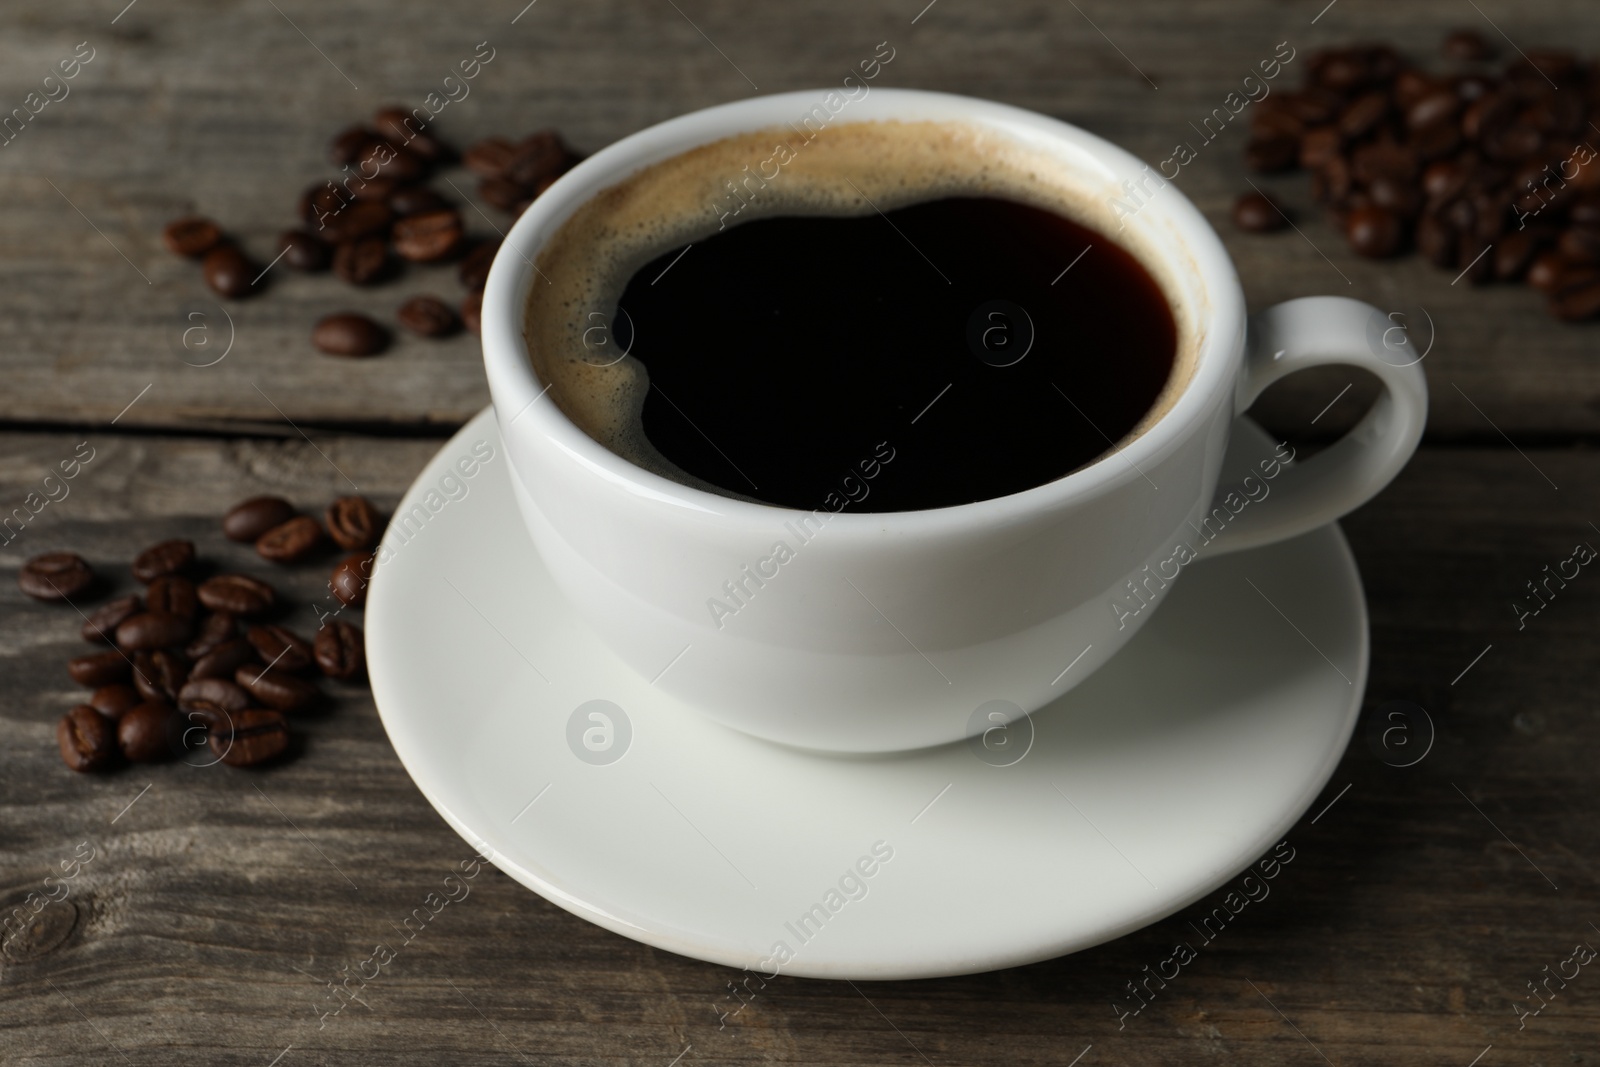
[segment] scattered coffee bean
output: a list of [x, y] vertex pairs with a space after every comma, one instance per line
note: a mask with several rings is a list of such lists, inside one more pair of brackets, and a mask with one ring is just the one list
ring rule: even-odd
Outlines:
[[170, 705], [152, 700], [143, 703], [127, 711], [116, 723], [117, 743], [124, 757], [133, 762], [157, 762], [168, 758], [175, 753], [178, 740], [176, 733], [179, 722]]
[[68, 767], [80, 773], [102, 770], [110, 765], [116, 754], [116, 725], [93, 707], [80, 704], [64, 715], [58, 723], [56, 734], [61, 757]]
[[1399, 250], [1401, 238], [1400, 222], [1393, 212], [1376, 206], [1368, 206], [1352, 211], [1346, 221], [1346, 235], [1352, 247], [1357, 253], [1370, 258], [1383, 258], [1393, 255]]
[[468, 293], [461, 303], [460, 310], [460, 316], [463, 324], [467, 330], [474, 334], [481, 334], [481, 312], [484, 292], [480, 289]]
[[312, 334], [313, 344], [322, 351], [332, 355], [360, 357], [377, 354], [387, 346], [389, 340], [388, 331], [364, 315], [353, 312], [344, 312], [328, 316], [317, 323]]
[[393, 193], [403, 185], [398, 179], [391, 177], [378, 177], [366, 181], [355, 190], [355, 199], [381, 202], [387, 206]]
[[455, 312], [441, 300], [431, 295], [419, 295], [409, 299], [397, 310], [397, 318], [400, 324], [412, 332], [424, 337], [435, 338], [446, 336], [459, 329], [459, 320]]
[[365, 671], [364, 637], [361, 630], [354, 625], [338, 620], [332, 620], [324, 625], [317, 633], [314, 644], [315, 656], [319, 667], [324, 675], [335, 679], [348, 680], [357, 677]]
[[260, 272], [240, 250], [233, 245], [225, 244], [213, 249], [205, 255], [202, 264], [203, 277], [208, 286], [221, 296], [233, 298], [239, 298], [250, 294], [254, 288], [252, 282]]
[[468, 169], [485, 178], [506, 177], [516, 155], [516, 149], [503, 137], [490, 137], [470, 145], [463, 156], [462, 161]]
[[[384, 202], [355, 200], [347, 203], [335, 214], [324, 216], [320, 221], [325, 222], [327, 239], [340, 243], [356, 242], [369, 238], [381, 239], [386, 236], [393, 221], [393, 214]], [[337, 271], [337, 257], [334, 264]]]
[[334, 273], [349, 284], [360, 286], [372, 285], [384, 279], [389, 268], [388, 247], [381, 237], [367, 237], [339, 244], [335, 249], [333, 259]]
[[198, 625], [196, 635], [183, 649], [185, 656], [192, 661], [197, 661], [225, 643], [235, 639], [237, 635], [236, 621], [233, 615], [225, 611], [211, 611], [204, 616]]
[[458, 269], [458, 277], [462, 285], [469, 290], [481, 289], [486, 283], [491, 266], [499, 247], [499, 240], [492, 240], [478, 244], [464, 257]]
[[112, 684], [125, 683], [130, 679], [132, 667], [131, 661], [123, 652], [113, 650], [72, 658], [68, 663], [68, 672], [74, 682], [87, 688], [95, 689]]
[[373, 123], [377, 133], [391, 143], [405, 147], [429, 163], [445, 162], [454, 154], [447, 145], [425, 131], [425, 124], [419, 124], [413, 112], [400, 107], [390, 107], [379, 110], [374, 116]]
[[331, 593], [347, 607], [358, 607], [365, 603], [374, 558], [372, 552], [358, 552], [350, 555], [341, 560], [332, 573], [329, 583]]
[[149, 611], [174, 615], [192, 621], [198, 613], [199, 606], [194, 584], [187, 578], [177, 574], [169, 574], [157, 577], [148, 585], [145, 599]]
[[198, 659], [189, 673], [191, 679], [223, 678], [232, 679], [238, 668], [256, 659], [255, 648], [243, 639], [236, 639], [221, 644]]
[[1530, 286], [1547, 293], [1553, 293], [1558, 285], [1561, 277], [1569, 268], [1569, 263], [1556, 251], [1546, 251], [1535, 257], [1527, 272], [1527, 280]]
[[177, 697], [177, 706], [180, 711], [187, 711], [204, 704], [230, 714], [244, 710], [253, 706], [252, 698], [248, 692], [230, 679], [218, 678], [191, 679], [180, 690]]
[[321, 695], [314, 684], [291, 674], [254, 665], [248, 664], [237, 669], [234, 680], [247, 690], [260, 703], [280, 711], [299, 711], [312, 707]]
[[187, 642], [192, 631], [191, 619], [161, 611], [148, 610], [128, 618], [118, 625], [115, 632], [115, 644], [124, 651], [133, 651], [180, 646]]
[[310, 557], [320, 548], [323, 538], [323, 529], [312, 516], [298, 515], [275, 527], [260, 537], [255, 544], [256, 551], [263, 559], [280, 564], [298, 563]]
[[361, 153], [355, 166], [364, 173], [374, 170], [380, 176], [408, 183], [416, 181], [423, 177], [427, 169], [427, 163], [416, 153], [407, 148], [397, 146], [380, 140]]
[[88, 703], [107, 717], [114, 720], [120, 717], [125, 711], [139, 703], [143, 699], [134, 687], [125, 683], [116, 683], [96, 688], [91, 694]]
[[1241, 195], [1235, 203], [1232, 215], [1235, 225], [1248, 232], [1260, 233], [1278, 231], [1287, 227], [1287, 221], [1268, 197], [1258, 191]]
[[403, 186], [396, 189], [390, 196], [387, 203], [396, 216], [404, 217], [437, 210], [448, 206], [444, 198], [431, 189], [421, 186]]
[[523, 186], [504, 177], [485, 178], [478, 184], [478, 192], [481, 198], [492, 206], [507, 212], [513, 211], [517, 203], [525, 197], [526, 193]]
[[116, 627], [122, 621], [144, 609], [138, 595], [128, 595], [113, 600], [89, 612], [80, 630], [80, 635], [86, 642], [113, 641]]
[[261, 614], [272, 608], [275, 602], [275, 596], [271, 585], [254, 578], [237, 574], [224, 574], [208, 578], [198, 587], [197, 593], [202, 604], [214, 611], [225, 611], [234, 615], [248, 617]]
[[326, 526], [329, 534], [340, 547], [348, 550], [371, 549], [376, 543], [379, 531], [380, 519], [377, 510], [364, 496], [347, 496], [335, 499], [329, 506], [325, 515]]
[[275, 758], [287, 750], [289, 742], [289, 733], [283, 716], [280, 712], [261, 709], [250, 709], [232, 714], [227, 728], [214, 730], [209, 733], [208, 742], [212, 751], [224, 764], [240, 767], [253, 766]]
[[1600, 272], [1586, 272], [1582, 278], [1574, 278], [1572, 274], [1564, 277], [1559, 288], [1552, 296], [1550, 306], [1553, 314], [1565, 321], [1576, 322], [1600, 318]]
[[222, 230], [212, 221], [202, 217], [184, 217], [170, 223], [163, 229], [163, 239], [168, 249], [175, 254], [190, 258], [201, 257], [216, 247], [223, 239]]
[[1459, 61], [1479, 61], [1491, 58], [1493, 51], [1487, 40], [1474, 30], [1460, 29], [1451, 32], [1445, 37], [1442, 48], [1443, 54], [1448, 58]]
[[375, 134], [359, 125], [353, 125], [338, 132], [330, 141], [328, 155], [331, 162], [338, 166], [354, 163], [360, 155], [375, 139]]
[[93, 572], [89, 564], [79, 555], [69, 552], [51, 552], [29, 559], [18, 571], [18, 584], [21, 591], [30, 597], [43, 601], [67, 600], [85, 591], [93, 581]]
[[273, 496], [256, 496], [243, 501], [233, 506], [223, 517], [222, 528], [224, 534], [228, 539], [238, 542], [254, 542], [268, 531], [293, 517], [296, 513], [294, 506], [284, 498]]
[[464, 232], [459, 214], [452, 207], [408, 216], [399, 220], [393, 227], [392, 235], [395, 251], [404, 258], [413, 262], [435, 262], [449, 257], [459, 248]]
[[261, 660], [271, 669], [296, 673], [311, 667], [314, 663], [312, 646], [302, 638], [285, 628], [277, 625], [256, 625], [249, 628], [246, 637]]
[[288, 230], [279, 235], [279, 248], [282, 262], [289, 268], [305, 272], [316, 272], [326, 269], [331, 258], [330, 246], [320, 238], [302, 230]]
[[132, 565], [133, 576], [139, 581], [147, 585], [163, 575], [183, 573], [194, 562], [195, 550], [192, 542], [182, 539], [174, 539], [159, 543], [146, 549], [135, 558]]
[[190, 676], [187, 662], [178, 655], [166, 649], [140, 650], [134, 654], [133, 675], [135, 688], [146, 699], [172, 703]]

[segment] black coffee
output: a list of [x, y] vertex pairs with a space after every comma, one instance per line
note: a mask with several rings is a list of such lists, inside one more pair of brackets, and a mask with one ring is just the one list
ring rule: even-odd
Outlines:
[[772, 504], [815, 510], [843, 485], [855, 511], [900, 511], [942, 507], [1002, 496], [1053, 481], [1106, 452], [1150, 411], [1172, 370], [1177, 345], [1174, 317], [1159, 286], [1132, 256], [1103, 235], [1042, 209], [993, 198], [950, 198], [860, 217], [778, 217], [757, 219], [664, 254], [635, 273], [620, 300], [616, 342], [644, 364], [651, 379], [642, 414], [644, 435], [666, 458], [707, 483]]

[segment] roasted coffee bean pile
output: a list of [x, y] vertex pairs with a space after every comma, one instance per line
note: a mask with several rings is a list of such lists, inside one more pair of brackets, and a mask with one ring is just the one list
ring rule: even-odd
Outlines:
[[[1358, 255], [1383, 259], [1413, 247], [1436, 265], [1480, 285], [1495, 281], [1524, 281], [1548, 294], [1552, 314], [1569, 322], [1600, 317], [1600, 91], [1600, 66], [1558, 49], [1528, 50], [1495, 72], [1490, 43], [1478, 33], [1462, 29], [1446, 37], [1443, 52], [1452, 69], [1445, 74], [1425, 72], [1382, 43], [1337, 49], [1308, 56], [1306, 83], [1299, 92], [1274, 92], [1254, 105], [1245, 162], [1257, 172], [1276, 172], [1302, 167], [1311, 172], [1315, 197]], [[1253, 193], [1244, 195], [1234, 209], [1235, 224], [1251, 232], [1278, 229], [1282, 224]]]
[[[454, 333], [463, 325], [475, 334], [479, 329], [483, 286], [499, 240], [468, 237], [460, 210], [427, 184], [434, 171], [457, 161], [455, 149], [425, 130], [405, 109], [390, 107], [377, 111], [370, 126], [355, 125], [337, 133], [329, 144], [329, 160], [342, 168], [340, 176], [305, 190], [296, 209], [301, 225], [280, 234], [277, 247], [281, 264], [304, 273], [328, 270], [352, 286], [373, 286], [395, 278], [404, 264], [437, 264], [460, 259], [458, 276], [467, 293], [456, 310], [432, 295], [416, 296], [401, 305], [395, 317], [402, 327], [422, 337], [439, 338]], [[491, 205], [516, 217], [579, 158], [554, 130], [543, 130], [515, 142], [495, 136], [471, 145], [459, 160], [480, 178], [478, 194]], [[245, 256], [214, 221], [199, 216], [171, 221], [162, 236], [174, 254], [200, 259], [205, 282], [218, 294], [230, 298], [248, 297], [265, 286], [262, 268]], [[362, 313], [345, 310], [315, 323], [311, 337], [313, 345], [330, 356], [365, 357], [384, 351], [391, 339], [390, 330]]]
[[[113, 647], [73, 658], [66, 665], [71, 679], [93, 693], [59, 720], [56, 739], [65, 764], [80, 772], [107, 770], [120, 761], [153, 762], [176, 758], [207, 744], [217, 761], [234, 766], [256, 765], [281, 756], [292, 747], [288, 716], [316, 709], [325, 699], [312, 675], [350, 682], [366, 673], [362, 630], [327, 610], [312, 642], [272, 621], [281, 604], [271, 583], [239, 572], [203, 574], [193, 542], [171, 539], [147, 548], [132, 561], [131, 573], [145, 591], [114, 598], [85, 611], [80, 634], [85, 641]], [[259, 496], [238, 503], [222, 518], [222, 532], [230, 541], [251, 543], [262, 560], [285, 565], [304, 563], [333, 545], [345, 553], [331, 572], [328, 590], [345, 608], [363, 605], [383, 522], [373, 505], [360, 495], [335, 499], [320, 522], [280, 497]], [[19, 587], [33, 599], [70, 603], [94, 592], [95, 574], [87, 561], [72, 552], [52, 552], [27, 561], [18, 573]]]

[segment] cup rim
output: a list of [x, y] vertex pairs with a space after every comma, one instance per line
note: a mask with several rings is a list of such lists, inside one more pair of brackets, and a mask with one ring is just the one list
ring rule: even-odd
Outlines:
[[[1174, 183], [1158, 176], [1158, 194], [1140, 207], [1168, 224], [1199, 283], [1193, 328], [1199, 335], [1191, 378], [1166, 412], [1136, 438], [1051, 481], [1017, 492], [944, 507], [899, 511], [807, 509], [744, 500], [688, 486], [639, 467], [593, 439], [553, 403], [536, 403], [551, 386], [538, 378], [528, 351], [522, 319], [544, 233], [553, 233], [578, 206], [646, 166], [718, 140], [776, 125], [818, 103], [832, 89], [822, 88], [751, 97], [694, 111], [634, 132], [596, 152], [565, 173], [525, 210], [502, 240], [486, 282], [481, 318], [482, 353], [496, 414], [508, 443], [517, 437], [511, 425], [522, 420], [563, 453], [615, 486], [694, 512], [766, 526], [807, 515], [827, 514], [830, 528], [875, 533], [891, 522], [900, 530], [933, 530], [1026, 517], [1114, 491], [1186, 444], [1189, 429], [1205, 418], [1219, 389], [1231, 394], [1236, 375], [1228, 354], [1242, 350], [1245, 327], [1242, 289], [1233, 265], [1215, 230]], [[958, 94], [877, 87], [844, 122], [917, 119], [972, 122], [1005, 133], [1022, 133], [1068, 145], [1095, 163], [1111, 186], [1152, 169], [1126, 150], [1082, 128], [1026, 109]]]

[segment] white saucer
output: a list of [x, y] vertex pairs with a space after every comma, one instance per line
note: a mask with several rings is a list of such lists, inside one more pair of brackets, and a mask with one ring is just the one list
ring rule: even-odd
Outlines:
[[[726, 965], [823, 978], [885, 979], [962, 974], [1027, 963], [1090, 947], [1157, 921], [1209, 893], [1278, 842], [1321, 790], [1347, 744], [1358, 714], [1368, 666], [1367, 618], [1357, 570], [1341, 532], [1331, 526], [1287, 543], [1192, 565], [1149, 625], [1114, 660], [1031, 720], [999, 740], [1026, 754], [1013, 763], [964, 743], [902, 755], [836, 758], [774, 746], [717, 725], [651, 687], [608, 652], [563, 603], [522, 527], [493, 413], [484, 411], [434, 457], [397, 511], [366, 612], [371, 683], [383, 722], [401, 760], [440, 815], [506, 873], [571, 913], [652, 946]], [[1272, 450], [1262, 432], [1242, 423], [1229, 460]]]

